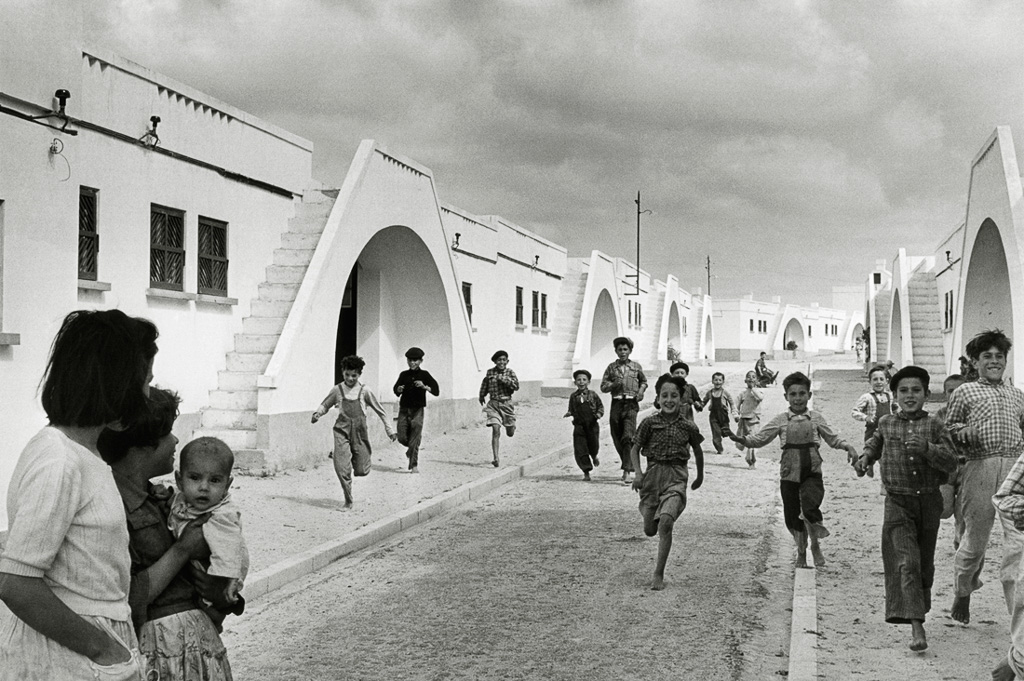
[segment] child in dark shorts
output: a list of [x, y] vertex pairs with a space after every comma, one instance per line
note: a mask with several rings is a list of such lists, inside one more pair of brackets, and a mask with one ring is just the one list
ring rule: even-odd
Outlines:
[[[665, 374], [656, 382], [656, 393], [659, 399], [660, 411], [645, 419], [638, 428], [630, 453], [635, 476], [632, 486], [640, 495], [639, 509], [644, 521], [644, 533], [648, 536], [659, 535], [659, 547], [651, 589], [664, 590], [664, 570], [671, 549], [674, 524], [686, 506], [689, 458], [691, 449], [696, 463], [696, 475], [690, 489], [697, 490], [703, 482], [703, 454], [699, 444], [704, 440], [694, 422], [681, 416], [681, 406], [686, 384], [682, 378]], [[647, 470], [643, 471], [640, 464], [641, 452], [648, 460]]]
[[604, 416], [604, 407], [599, 395], [589, 388], [591, 373], [585, 369], [578, 369], [572, 374], [577, 390], [569, 397], [567, 413], [563, 417], [572, 417], [574, 454], [575, 460], [583, 473], [583, 481], [590, 481], [590, 471], [599, 465], [600, 427], [599, 420]]

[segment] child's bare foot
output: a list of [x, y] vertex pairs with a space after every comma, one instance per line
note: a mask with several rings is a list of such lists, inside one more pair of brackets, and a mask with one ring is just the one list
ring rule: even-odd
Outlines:
[[830, 532], [824, 525], [820, 523], [809, 523], [809, 535], [816, 540], [830, 536]]
[[955, 597], [950, 610], [950, 617], [956, 621], [966, 624], [970, 623], [970, 595]]
[[352, 500], [346, 500], [343, 505], [342, 509], [345, 510], [350, 510], [352, 509], [354, 504]]
[[621, 479], [623, 483], [627, 483], [628, 481], [628, 471], [624, 470], [623, 469]]
[[911, 620], [912, 630], [912, 640], [909, 646], [910, 650], [916, 652], [921, 652], [927, 649], [928, 646], [922, 620]]
[[651, 590], [659, 591], [665, 589], [665, 584], [663, 575], [655, 574], [651, 586]]
[[811, 551], [814, 562], [816, 568], [824, 567], [826, 564], [826, 560], [819, 546], [815, 545], [811, 545]]
[[417, 474], [420, 472], [419, 471], [417, 466], [413, 466], [413, 467], [409, 469], [410, 474], [411, 473]]
[[500, 459], [499, 455], [495, 454], [493, 458], [492, 463], [493, 467], [497, 468], [500, 464]]
[[591, 477], [589, 472], [585, 471], [583, 475], [583, 480], [586, 481], [591, 481]]
[[798, 552], [796, 556], [795, 567], [798, 568], [808, 568], [807, 560], [805, 552]]
[[1005, 656], [992, 671], [991, 678], [995, 681], [1013, 681], [1016, 677], [1014, 672], [1010, 666], [1008, 661]]

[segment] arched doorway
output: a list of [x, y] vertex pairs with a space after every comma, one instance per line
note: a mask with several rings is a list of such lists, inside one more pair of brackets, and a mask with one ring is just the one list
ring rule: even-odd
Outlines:
[[590, 359], [590, 369], [596, 378], [602, 374], [606, 366], [616, 359], [615, 351], [611, 344], [618, 335], [618, 324], [613, 301], [607, 289], [603, 289], [599, 296], [594, 310], [590, 341], [591, 354]]
[[349, 354], [358, 354], [365, 360], [364, 381], [381, 393], [391, 386], [399, 371], [405, 368], [404, 352], [413, 345], [423, 348], [431, 371], [436, 376], [452, 376], [452, 338], [448, 304], [442, 280], [428, 248], [414, 231], [404, 226], [390, 226], [376, 233], [364, 247], [350, 273], [340, 311], [336, 343], [335, 372], [341, 358]]
[[789, 350], [791, 341], [796, 344], [796, 350], [805, 350], [804, 339], [804, 330], [799, 320], [792, 317], [784, 328], [782, 349]]
[[[891, 313], [889, 348], [889, 359], [891, 359], [896, 367], [902, 367], [903, 363], [903, 351], [902, 312], [899, 290], [895, 290], [893, 296], [893, 303]], [[883, 361], [885, 358], [878, 357], [878, 361]]]
[[[983, 331], [998, 328], [1010, 335], [1013, 330], [1013, 317], [1007, 261], [1001, 237], [997, 225], [990, 219], [986, 219], [979, 230], [972, 249], [964, 286], [962, 310], [962, 339], [964, 346], [976, 335]], [[1010, 353], [1007, 362], [1007, 375], [1012, 377], [1012, 358], [1014, 353]], [[954, 348], [953, 355], [965, 354], [964, 348]]]
[[[681, 322], [677, 304], [674, 301], [670, 306], [670, 311], [667, 332], [667, 345], [670, 349], [666, 355], [678, 354], [682, 352], [681, 327]], [[673, 360], [673, 356], [667, 356], [662, 359]]]

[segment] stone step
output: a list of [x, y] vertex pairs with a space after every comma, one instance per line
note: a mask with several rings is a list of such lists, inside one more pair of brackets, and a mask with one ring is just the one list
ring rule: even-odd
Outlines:
[[234, 390], [256, 390], [259, 373], [253, 372], [218, 371], [218, 389], [227, 391]]
[[258, 405], [258, 391], [254, 385], [251, 390], [214, 390], [209, 392], [209, 406], [214, 409], [243, 410], [256, 410]]
[[242, 326], [243, 332], [247, 334], [253, 334], [272, 335], [279, 336], [285, 324], [286, 317], [248, 317], [243, 319]]
[[201, 424], [202, 428], [221, 429], [243, 429], [247, 430], [256, 428], [256, 410], [241, 410], [209, 408], [202, 411]]
[[257, 434], [255, 429], [241, 429], [211, 428], [201, 427], [194, 432], [194, 437], [201, 437], [205, 436], [218, 438], [230, 447], [236, 453], [241, 450], [252, 450], [256, 449], [257, 443]]
[[271, 317], [286, 318], [290, 312], [294, 301], [267, 301], [255, 299], [251, 301], [250, 312], [251, 316], [256, 317]]
[[265, 370], [269, 363], [271, 358], [271, 353], [257, 353], [259, 354], [248, 353], [228, 352], [227, 355], [226, 367], [229, 371], [250, 372], [257, 372], [261, 373]]
[[279, 336], [274, 334], [234, 334], [234, 350], [239, 353], [272, 353], [276, 348]]
[[294, 301], [297, 295], [300, 285], [298, 284], [280, 284], [264, 282], [258, 285], [259, 299], [267, 301]]
[[263, 450], [251, 449], [238, 449], [234, 451], [234, 460], [235, 468], [250, 471], [257, 471], [266, 468], [266, 455]]
[[276, 264], [266, 267], [265, 271], [266, 281], [269, 283], [301, 284], [307, 269], [307, 265], [281, 265]]
[[289, 219], [288, 224], [288, 232], [307, 234], [321, 234], [324, 229], [328, 215], [327, 211], [319, 214], [307, 214], [297, 215]]
[[276, 248], [273, 253], [272, 264], [279, 266], [300, 266], [304, 267], [308, 266], [316, 250], [314, 249]]
[[281, 237], [281, 247], [285, 249], [315, 249], [321, 237], [321, 233], [312, 233], [284, 232]]

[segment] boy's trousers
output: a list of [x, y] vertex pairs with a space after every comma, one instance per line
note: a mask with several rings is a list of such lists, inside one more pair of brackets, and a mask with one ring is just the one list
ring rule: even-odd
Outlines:
[[924, 620], [931, 603], [931, 589], [934, 579], [934, 556], [943, 505], [942, 496], [938, 492], [915, 495], [890, 493], [885, 498], [881, 547], [885, 581], [885, 621], [894, 624], [906, 624], [913, 620]]
[[593, 469], [592, 459], [598, 458], [600, 439], [600, 424], [596, 421], [584, 424], [575, 424], [573, 431], [574, 458], [581, 471], [588, 472]]
[[813, 524], [822, 522], [823, 517], [820, 508], [824, 495], [823, 479], [821, 472], [813, 472], [811, 450], [816, 448], [812, 443], [798, 444], [788, 443], [783, 449], [798, 450], [799, 454], [800, 482], [784, 479], [780, 481], [780, 489], [783, 505], [785, 525], [792, 532], [805, 532], [803, 520]]
[[611, 436], [615, 447], [621, 461], [621, 470], [631, 472], [633, 468], [630, 458], [630, 452], [636, 432], [636, 420], [638, 412], [638, 402], [634, 399], [618, 399], [612, 398], [609, 413], [609, 423]]
[[[1008, 457], [990, 457], [982, 459], [969, 459], [962, 468], [959, 489], [956, 501], [963, 524], [963, 533], [953, 561], [953, 579], [954, 595], [958, 597], [967, 596], [982, 586], [980, 577], [996, 513], [992, 498], [1017, 459]], [[1004, 538], [1000, 571], [1000, 577], [1008, 610], [1012, 613], [1016, 580], [1024, 545], [1024, 534], [1013, 528], [1012, 523], [1002, 523]]]
[[424, 416], [424, 407], [408, 408], [399, 408], [396, 425], [397, 439], [400, 444], [407, 447], [406, 454], [409, 460], [409, 470], [418, 466], [418, 452], [421, 441]]

